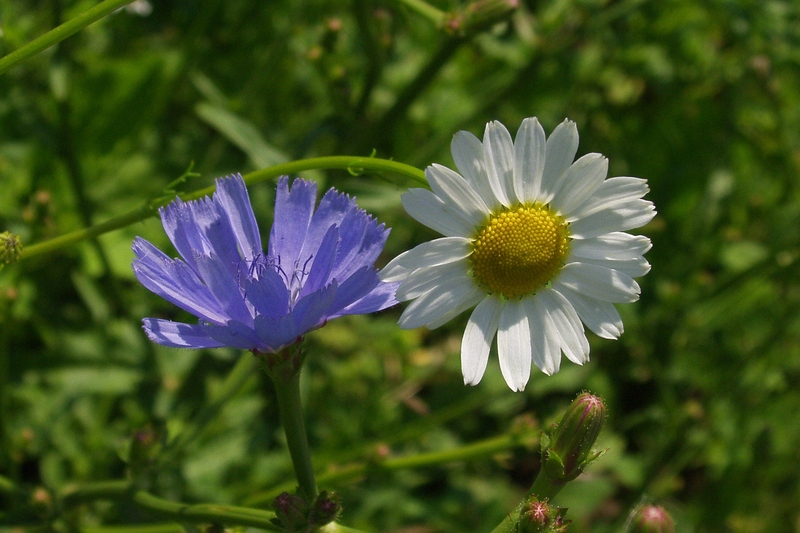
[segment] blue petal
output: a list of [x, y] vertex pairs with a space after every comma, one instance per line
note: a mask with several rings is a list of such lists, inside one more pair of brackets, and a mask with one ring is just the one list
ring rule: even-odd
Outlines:
[[328, 312], [329, 315], [335, 315], [341, 310], [367, 295], [371, 291], [380, 283], [377, 271], [368, 266], [359, 270], [344, 281], [339, 281], [339, 285], [334, 300], [331, 305]]
[[362, 314], [373, 313], [390, 307], [398, 303], [395, 297], [396, 292], [401, 282], [393, 283], [382, 283], [371, 290], [369, 294], [338, 312], [329, 318], [335, 318], [340, 316]]
[[269, 317], [276, 318], [288, 314], [290, 299], [290, 294], [284, 283], [283, 278], [271, 267], [266, 267], [258, 274], [258, 279], [252, 278], [248, 278], [245, 283], [245, 296], [248, 302], [252, 304], [258, 315], [264, 315]]
[[246, 186], [241, 175], [237, 174], [224, 179], [216, 179], [216, 191], [214, 197], [221, 209], [222, 214], [226, 217], [242, 255], [246, 261], [251, 262], [262, 253], [262, 247], [259, 231]]
[[220, 205], [214, 200], [206, 197], [186, 204], [190, 208], [192, 219], [200, 236], [199, 241], [203, 243], [203, 249], [195, 248], [195, 255], [215, 255], [221, 258], [232, 276], [237, 275], [238, 265], [242, 260], [236, 243], [236, 236]]
[[259, 338], [260, 344], [259, 350], [265, 352], [274, 352], [282, 347], [293, 343], [299, 341], [302, 336], [305, 332], [298, 329], [293, 317], [288, 315], [279, 318], [275, 318], [262, 315], [255, 318], [255, 328]]
[[219, 303], [227, 316], [231, 319], [248, 324], [252, 324], [252, 315], [243, 296], [237, 279], [231, 273], [225, 262], [214, 256], [198, 256], [195, 261], [203, 281]]
[[310, 181], [298, 179], [294, 181], [290, 192], [288, 185], [288, 177], [282, 177], [279, 181], [277, 190], [273, 225], [270, 235], [268, 251], [270, 257], [279, 258], [285, 269], [290, 270], [302, 265], [299, 259], [308, 227], [311, 220], [316, 196], [316, 184]]
[[137, 237], [134, 241], [132, 248], [136, 257], [132, 265], [135, 276], [147, 289], [179, 307], [207, 321], [217, 323], [226, 323], [229, 317], [206, 286], [202, 284], [196, 273], [188, 266], [180, 260], [172, 260], [143, 238]]
[[300, 261], [303, 262], [316, 253], [331, 226], [338, 226], [347, 214], [358, 209], [354, 201], [348, 195], [337, 193], [334, 189], [330, 189], [323, 197], [317, 210], [314, 214], [305, 236], [302, 250], [300, 254]]
[[225, 344], [217, 341], [207, 336], [200, 326], [153, 318], [145, 318], [143, 321], [143, 328], [146, 334], [151, 341], [170, 347], [187, 348], [212, 348], [225, 346]]
[[340, 279], [346, 278], [353, 272], [366, 265], [361, 264], [360, 257], [363, 242], [370, 222], [370, 218], [365, 212], [358, 210], [348, 214], [341, 222], [339, 226], [340, 242], [333, 272], [333, 277]]
[[301, 335], [323, 324], [327, 319], [327, 313], [335, 297], [338, 287], [335, 279], [331, 284], [316, 292], [309, 294], [298, 301], [292, 309], [291, 314]]
[[238, 321], [231, 320], [224, 326], [217, 326], [200, 322], [200, 329], [209, 337], [225, 346], [241, 349], [253, 350], [260, 347], [259, 339], [254, 329]]
[[[363, 237], [359, 247], [357, 253], [341, 259], [337, 261], [337, 267], [333, 274], [335, 278], [340, 279], [350, 276], [354, 272], [366, 266], [373, 267], [376, 260], [382, 251], [386, 241], [390, 232], [383, 224], [378, 225], [373, 218], [362, 211], [364, 217], [368, 219]], [[346, 230], [343, 224], [340, 230], [341, 233], [346, 234]]]
[[334, 261], [336, 257], [339, 240], [339, 232], [336, 226], [330, 226], [324, 238], [319, 247], [313, 255], [313, 262], [308, 275], [304, 281], [299, 296], [301, 298], [318, 290], [325, 286], [329, 283], [330, 274], [334, 266]]
[[159, 210], [163, 227], [173, 245], [184, 260], [196, 272], [194, 257], [197, 251], [202, 251], [206, 246], [192, 221], [191, 208], [177, 197], [173, 202]]

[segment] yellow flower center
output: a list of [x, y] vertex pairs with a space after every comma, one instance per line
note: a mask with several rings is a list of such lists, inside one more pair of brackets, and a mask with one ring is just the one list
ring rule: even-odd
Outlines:
[[568, 224], [547, 206], [539, 203], [520, 206], [491, 215], [472, 242], [471, 260], [474, 274], [480, 283], [493, 292], [501, 294], [507, 298], [518, 297], [535, 291], [548, 283], [562, 266], [569, 251], [570, 238]]

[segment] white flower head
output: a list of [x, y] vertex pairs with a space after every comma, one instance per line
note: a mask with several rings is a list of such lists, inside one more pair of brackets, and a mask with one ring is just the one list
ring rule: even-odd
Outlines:
[[532, 362], [548, 376], [559, 370], [562, 351], [570, 361], [581, 365], [589, 360], [589, 346], [583, 325], [601, 337], [615, 340], [623, 333], [623, 324], [613, 304], [637, 301], [641, 290], [633, 278], [646, 274], [651, 267], [642, 255], [652, 247], [649, 238], [624, 232], [648, 223], [656, 215], [653, 203], [642, 198], [649, 191], [646, 180], [632, 177], [607, 178], [608, 160], [593, 152], [573, 161], [579, 144], [576, 123], [565, 119], [547, 138], [536, 117], [524, 120], [514, 141], [505, 126], [495, 121], [486, 125], [483, 141], [463, 130], [454, 136], [451, 149], [459, 173], [435, 164], [425, 170], [431, 189], [412, 189], [402, 197], [404, 208], [414, 219], [445, 236], [422, 244], [392, 260], [381, 273], [383, 281], [402, 281], [396, 299], [412, 301], [398, 321], [403, 328], [438, 327], [474, 306], [460, 345], [464, 383], [477, 385], [485, 371], [492, 342], [496, 335], [501, 372], [510, 388], [521, 392], [528, 382]]

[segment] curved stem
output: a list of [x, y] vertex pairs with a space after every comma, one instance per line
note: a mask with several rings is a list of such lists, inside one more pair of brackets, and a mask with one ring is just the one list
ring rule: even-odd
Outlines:
[[[399, 174], [415, 181], [424, 186], [428, 184], [423, 171], [415, 167], [386, 159], [352, 156], [331, 156], [300, 160], [282, 164], [249, 173], [243, 176], [248, 185], [283, 175], [296, 173], [301, 171], [317, 169], [344, 169], [356, 174], [367, 171], [384, 172]], [[174, 197], [168, 196], [148, 203], [134, 210], [96, 225], [69, 233], [49, 240], [24, 247], [19, 261], [57, 251], [68, 246], [141, 221], [155, 215], [159, 208], [173, 201]], [[213, 193], [215, 187], [211, 186], [187, 194], [179, 195], [182, 200], [186, 201], [196, 199]]]
[[0, 75], [30, 57], [56, 44], [123, 6], [134, 0], [106, 0], [51, 30], [15, 51], [8, 54], [0, 59]]
[[309, 501], [313, 501], [318, 494], [307, 436], [304, 424], [299, 385], [300, 371], [291, 374], [283, 372], [281, 376], [273, 376], [273, 381], [276, 390], [281, 421], [283, 426], [297, 481], [302, 492]]

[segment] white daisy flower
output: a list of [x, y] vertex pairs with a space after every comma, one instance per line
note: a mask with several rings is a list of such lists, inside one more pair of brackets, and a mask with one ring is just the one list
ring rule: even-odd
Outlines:
[[653, 203], [642, 198], [649, 191], [646, 180], [633, 177], [606, 178], [608, 162], [602, 154], [590, 153], [573, 162], [579, 144], [576, 123], [565, 119], [546, 140], [544, 130], [535, 117], [524, 120], [514, 142], [505, 126], [495, 121], [486, 125], [483, 142], [465, 130], [455, 134], [451, 149], [459, 173], [435, 163], [425, 170], [431, 189], [412, 189], [401, 197], [405, 209], [414, 219], [445, 236], [417, 246], [392, 260], [380, 274], [384, 282], [403, 281], [397, 292], [398, 301], [414, 300], [404, 311], [399, 322], [402, 328], [439, 327], [466, 310], [474, 307], [462, 339], [461, 356], [465, 384], [478, 384], [484, 373], [494, 336], [497, 342], [501, 371], [509, 387], [521, 392], [528, 382], [532, 362], [548, 376], [559, 370], [562, 351], [570, 361], [581, 365], [589, 360], [589, 345], [583, 325], [601, 337], [616, 340], [623, 332], [623, 323], [613, 304], [637, 301], [641, 290], [633, 278], [646, 274], [651, 267], [642, 255], [652, 247], [649, 238], [624, 232], [648, 223], [656, 215]]

